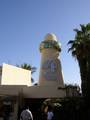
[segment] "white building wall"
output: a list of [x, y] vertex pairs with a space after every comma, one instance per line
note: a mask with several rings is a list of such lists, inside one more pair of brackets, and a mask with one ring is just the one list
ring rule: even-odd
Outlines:
[[2, 74], [1, 85], [24, 85], [31, 86], [31, 71], [27, 70], [14, 66], [6, 64], [3, 64], [2, 69]]

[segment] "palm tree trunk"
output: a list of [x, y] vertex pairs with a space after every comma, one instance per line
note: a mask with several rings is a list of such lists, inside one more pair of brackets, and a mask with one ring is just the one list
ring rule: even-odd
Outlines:
[[82, 94], [84, 98], [85, 102], [88, 107], [90, 107], [90, 56], [86, 59], [87, 58], [81, 59], [79, 59], [78, 62], [80, 67], [81, 81]]
[[78, 61], [80, 69], [81, 81], [81, 85], [82, 93], [83, 97], [85, 97], [87, 92], [86, 88], [87, 90], [87, 73], [86, 75], [87, 72], [86, 59], [81, 58], [79, 59], [78, 60]]
[[86, 96], [88, 104], [90, 104], [90, 54], [87, 59], [87, 96]]

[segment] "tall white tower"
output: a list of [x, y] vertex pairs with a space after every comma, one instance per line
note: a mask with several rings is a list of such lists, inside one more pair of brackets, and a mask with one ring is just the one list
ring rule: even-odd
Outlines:
[[54, 34], [50, 33], [49, 33], [45, 36], [44, 41], [42, 41], [40, 45], [41, 59], [40, 73], [39, 78], [39, 85], [42, 86], [57, 86], [64, 87], [63, 78], [62, 72], [61, 63], [58, 57], [59, 57], [59, 53], [61, 52], [61, 46], [57, 40], [56, 36]]

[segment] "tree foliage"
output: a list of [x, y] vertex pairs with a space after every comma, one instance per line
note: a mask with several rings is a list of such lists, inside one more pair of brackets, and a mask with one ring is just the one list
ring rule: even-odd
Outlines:
[[70, 40], [68, 43], [70, 46], [71, 47], [67, 50], [70, 51], [71, 51], [72, 55], [72, 56], [76, 58], [79, 64], [80, 69], [81, 81], [81, 85], [83, 97], [89, 101], [90, 99], [90, 23], [89, 23], [85, 25], [81, 25], [80, 23], [80, 29], [74, 29], [75, 33], [76, 32], [74, 40]]

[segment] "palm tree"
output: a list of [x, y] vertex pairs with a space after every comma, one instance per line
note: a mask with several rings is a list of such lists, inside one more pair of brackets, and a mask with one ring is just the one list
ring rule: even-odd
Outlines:
[[71, 40], [67, 43], [71, 45], [69, 49], [67, 50], [70, 51], [71, 51], [73, 58], [74, 56], [77, 60], [80, 68], [81, 82], [82, 93], [83, 97], [87, 99], [88, 100], [90, 100], [90, 23], [89, 23], [85, 25], [80, 25], [81, 30], [80, 28], [80, 30], [76, 29], [73, 30], [76, 32], [75, 39], [73, 40]]
[[[27, 70], [31, 70], [31, 74], [34, 74], [32, 73], [36, 72], [36, 67], [32, 67], [30, 64], [24, 63], [23, 65], [22, 63], [20, 67]], [[31, 78], [31, 81], [34, 82], [34, 80], [35, 79]]]

